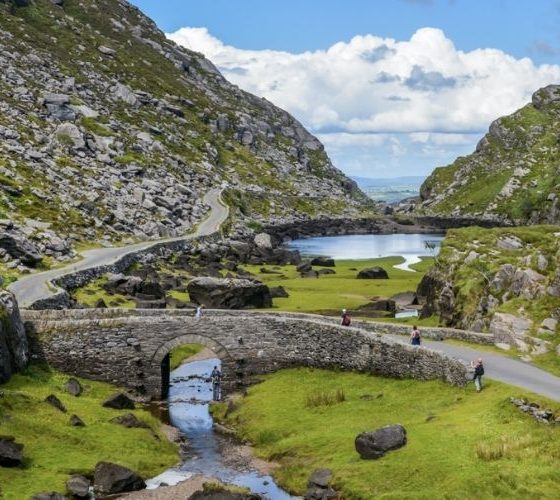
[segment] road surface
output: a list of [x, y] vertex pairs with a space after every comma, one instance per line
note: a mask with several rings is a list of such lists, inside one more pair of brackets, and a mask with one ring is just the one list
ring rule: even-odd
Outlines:
[[[528, 363], [513, 359], [504, 355], [494, 354], [490, 352], [478, 350], [474, 347], [473, 348], [449, 344], [444, 341], [423, 340], [422, 345], [431, 349], [441, 351], [453, 357], [469, 363], [473, 360], [479, 358], [483, 359], [486, 377], [516, 386], [560, 402], [560, 378], [553, 375]], [[396, 341], [408, 343], [408, 337], [395, 335], [386, 335]]]
[[220, 198], [221, 190], [215, 189], [208, 192], [204, 197], [204, 203], [210, 207], [210, 214], [204, 221], [200, 223], [195, 232], [186, 236], [152, 240], [121, 247], [100, 248], [88, 250], [81, 253], [82, 260], [57, 269], [28, 275], [11, 284], [9, 288], [15, 295], [21, 308], [28, 308], [38, 300], [52, 297], [58, 290], [50, 282], [54, 279], [70, 273], [104, 265], [111, 265], [128, 253], [145, 249], [160, 243], [187, 240], [202, 236], [213, 234], [228, 217], [229, 209], [222, 203]]

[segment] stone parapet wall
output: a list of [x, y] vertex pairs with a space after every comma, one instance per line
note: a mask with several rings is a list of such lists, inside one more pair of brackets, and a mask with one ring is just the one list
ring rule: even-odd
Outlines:
[[465, 364], [440, 352], [400, 343], [361, 328], [340, 326], [321, 317], [293, 317], [275, 314], [230, 314], [221, 310], [197, 320], [184, 311], [66, 310], [62, 311], [25, 311], [24, 318], [33, 357], [68, 373], [125, 386], [152, 398], [159, 398], [165, 391], [167, 381], [162, 381], [162, 363], [172, 348], [183, 343], [201, 343], [211, 348], [223, 362], [225, 391], [243, 388], [257, 381], [260, 375], [293, 366], [308, 366], [349, 370], [400, 378], [412, 378], [420, 380], [439, 379], [455, 385], [463, 385], [467, 379], [467, 368]]

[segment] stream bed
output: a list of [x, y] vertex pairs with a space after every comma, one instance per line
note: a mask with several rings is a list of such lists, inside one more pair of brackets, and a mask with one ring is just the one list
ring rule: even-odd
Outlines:
[[184, 363], [171, 373], [168, 403], [168, 419], [170, 424], [178, 428], [188, 441], [183, 451], [182, 462], [179, 466], [169, 469], [160, 475], [147, 481], [148, 489], [154, 489], [163, 483], [167, 485], [174, 485], [197, 474], [213, 477], [227, 483], [249, 488], [253, 492], [272, 500], [279, 500], [300, 498], [292, 496], [277, 486], [271, 476], [262, 474], [246, 466], [239, 466], [228, 462], [223, 452], [228, 450], [229, 438], [220, 435], [213, 431], [213, 419], [209, 412], [209, 404], [212, 398], [212, 389], [210, 374], [214, 366], [220, 366], [220, 360], [214, 358]]

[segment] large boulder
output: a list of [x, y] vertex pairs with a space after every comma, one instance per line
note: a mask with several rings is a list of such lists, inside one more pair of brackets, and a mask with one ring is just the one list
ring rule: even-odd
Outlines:
[[104, 462], [98, 462], [95, 468], [94, 479], [94, 490], [97, 496], [102, 496], [113, 495], [121, 493], [140, 490], [146, 487], [144, 480], [135, 472], [127, 468], [114, 463]]
[[16, 467], [22, 464], [23, 458], [23, 445], [15, 442], [15, 440], [11, 437], [0, 437], [0, 467]]
[[208, 308], [232, 309], [255, 308], [263, 308], [272, 306], [272, 299], [269, 288], [261, 282], [247, 279], [227, 279], [204, 277], [196, 278], [189, 282], [187, 288], [191, 301], [199, 304], [203, 304]]
[[7, 291], [0, 291], [0, 383], [6, 382], [14, 372], [21, 370], [27, 365], [29, 358], [29, 349], [24, 326], [20, 316], [18, 305], [13, 294]]
[[377, 266], [375, 267], [362, 269], [357, 276], [358, 279], [389, 279], [388, 272], [381, 267]]
[[255, 234], [254, 241], [255, 245], [259, 248], [264, 249], [271, 249], [273, 248], [271, 236], [269, 234], [265, 233], [260, 233], [256, 235]]
[[358, 435], [355, 440], [355, 446], [356, 450], [360, 455], [362, 459], [377, 459], [382, 457], [388, 451], [400, 448], [405, 445], [407, 441], [406, 430], [402, 425], [396, 424], [383, 427], [372, 432], [364, 432]]
[[30, 266], [34, 266], [42, 260], [42, 257], [37, 248], [22, 232], [11, 226], [2, 225], [0, 228], [0, 248], [4, 248], [13, 259], [18, 259], [24, 264]]

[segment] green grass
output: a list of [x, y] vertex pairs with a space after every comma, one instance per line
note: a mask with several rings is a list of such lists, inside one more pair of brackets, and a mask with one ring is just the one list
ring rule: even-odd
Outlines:
[[89, 284], [72, 292], [72, 297], [80, 304], [90, 307], [94, 307], [97, 301], [101, 299], [105, 301], [107, 307], [136, 308], [136, 303], [123, 295], [117, 294], [112, 295], [106, 292], [103, 288], [103, 286], [107, 281], [107, 277], [103, 277], [89, 283]]
[[[387, 298], [397, 293], [407, 291], [415, 291], [425, 271], [433, 264], [433, 258], [423, 258], [422, 262], [411, 266], [419, 272], [402, 271], [391, 266], [404, 262], [402, 257], [389, 257], [385, 258], [360, 260], [336, 260], [335, 275], [323, 275], [318, 278], [300, 278], [295, 266], [264, 266], [282, 274], [272, 274], [260, 273], [261, 266], [242, 266], [270, 286], [282, 286], [288, 291], [290, 298], [274, 298], [274, 309], [285, 311], [336, 314], [343, 308], [353, 309], [365, 304], [377, 297]], [[357, 272], [365, 267], [382, 266], [387, 272], [390, 279], [372, 280], [356, 279]]]
[[174, 349], [170, 352], [170, 366], [171, 370], [175, 369], [179, 366], [186, 360], [199, 352], [205, 348], [205, 346], [198, 344], [186, 344], [178, 347]]
[[[7, 500], [21, 500], [41, 491], [65, 491], [65, 482], [72, 473], [91, 475], [96, 463], [102, 460], [114, 462], [133, 469], [145, 478], [156, 475], [179, 460], [176, 446], [166, 440], [159, 431], [160, 422], [146, 410], [133, 410], [135, 415], [149, 424], [151, 429], [128, 429], [109, 422], [111, 418], [127, 412], [103, 408], [100, 404], [119, 389], [108, 384], [86, 380], [81, 380], [85, 392], [79, 397], [73, 397], [62, 390], [68, 376], [40, 366], [31, 366], [26, 372], [13, 376], [11, 380], [0, 388], [4, 395], [0, 400], [0, 434], [14, 436], [17, 442], [24, 444], [25, 463], [23, 468], [0, 468], [0, 496]], [[43, 401], [51, 393], [56, 395], [68, 409], [68, 413], [62, 413]], [[82, 428], [69, 426], [68, 420], [71, 414], [77, 414], [87, 426]]]
[[[249, 439], [256, 447], [256, 453], [263, 458], [279, 462], [281, 467], [273, 473], [280, 485], [297, 494], [304, 494], [308, 476], [315, 468], [326, 467], [334, 471], [334, 486], [345, 499], [401, 498], [557, 498], [560, 485], [560, 427], [539, 424], [509, 403], [509, 396], [523, 396], [523, 390], [485, 379], [486, 388], [478, 395], [471, 384], [465, 389], [453, 387], [438, 381], [420, 382], [409, 380], [394, 380], [360, 374], [307, 369], [289, 369], [267, 376], [264, 382], [249, 389], [248, 396], [238, 400], [236, 411], [227, 417], [226, 423], [237, 428], [241, 439]], [[377, 460], [361, 460], [354, 448], [354, 438], [358, 433], [394, 423], [404, 424], [408, 434], [408, 445]], [[344, 400], [330, 405], [309, 406], [305, 402], [319, 393], [335, 394], [343, 390]], [[225, 404], [214, 411], [215, 415], [224, 415]], [[558, 413], [560, 404], [549, 404]], [[531, 399], [547, 403], [533, 395]]]

